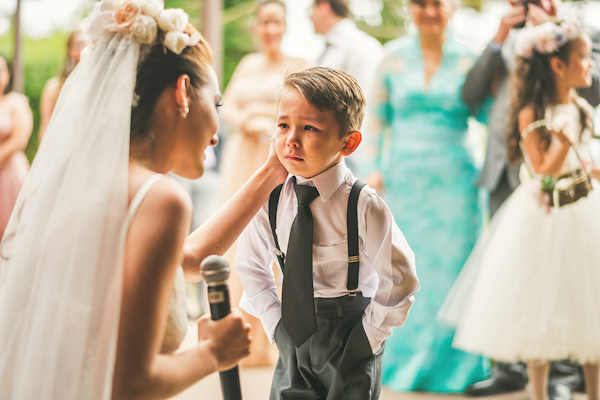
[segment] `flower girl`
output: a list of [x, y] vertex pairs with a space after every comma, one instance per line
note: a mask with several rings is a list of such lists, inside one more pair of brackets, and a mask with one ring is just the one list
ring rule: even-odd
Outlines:
[[494, 217], [489, 228], [479, 241], [440, 311], [440, 318], [457, 327], [453, 345], [461, 349], [507, 362], [526, 361], [533, 399], [545, 399], [549, 360], [571, 359], [582, 364], [589, 398], [598, 399], [600, 348], [600, 247], [597, 242], [600, 237], [600, 189], [592, 187], [591, 177], [598, 179], [600, 171], [592, 167], [589, 143], [592, 136], [592, 111], [590, 106], [576, 94], [574, 88], [587, 87], [591, 84], [590, 42], [577, 21], [548, 21], [540, 25], [523, 29], [517, 38], [516, 49], [518, 66], [514, 79], [514, 95], [511, 106], [511, 124], [507, 142], [509, 158], [516, 162], [521, 158], [532, 179], [521, 184]]

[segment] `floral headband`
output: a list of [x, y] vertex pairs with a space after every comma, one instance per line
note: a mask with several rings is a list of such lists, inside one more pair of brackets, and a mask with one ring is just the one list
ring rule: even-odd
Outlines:
[[176, 54], [180, 54], [186, 46], [194, 46], [201, 40], [201, 36], [198, 32], [191, 35], [184, 32], [187, 26], [189, 17], [182, 9], [164, 9], [164, 3], [160, 0], [102, 0], [97, 6], [88, 23], [87, 34], [89, 40], [94, 41], [98, 40], [104, 32], [119, 32], [131, 37], [140, 43], [151, 44], [156, 41], [159, 29], [165, 32], [163, 46]]
[[524, 28], [518, 35], [516, 40], [515, 49], [516, 55], [527, 59], [531, 59], [535, 52], [542, 54], [552, 54], [568, 42], [578, 38], [582, 32], [582, 27], [578, 20], [573, 19], [560, 22], [548, 21], [536, 26]]

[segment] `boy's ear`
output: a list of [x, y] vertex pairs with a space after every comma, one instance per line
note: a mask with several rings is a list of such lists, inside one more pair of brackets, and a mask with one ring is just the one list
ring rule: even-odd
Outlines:
[[362, 133], [359, 131], [353, 131], [345, 138], [345, 142], [341, 152], [342, 155], [347, 156], [353, 153], [358, 147], [362, 140]]

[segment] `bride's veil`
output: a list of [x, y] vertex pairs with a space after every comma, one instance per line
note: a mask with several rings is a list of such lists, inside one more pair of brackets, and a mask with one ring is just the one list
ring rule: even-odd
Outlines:
[[105, 33], [96, 43], [84, 50], [79, 64], [64, 85], [47, 132], [17, 201], [0, 249], [0, 399], [110, 399], [121, 297], [123, 235], [122, 226], [128, 203], [128, 166], [130, 119], [140, 45], [119, 33]]

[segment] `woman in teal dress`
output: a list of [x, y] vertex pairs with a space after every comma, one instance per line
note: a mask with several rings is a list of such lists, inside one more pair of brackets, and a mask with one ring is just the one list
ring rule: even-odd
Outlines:
[[404, 327], [396, 329], [387, 342], [383, 362], [383, 383], [391, 389], [401, 391], [462, 392], [470, 384], [486, 378], [489, 360], [451, 348], [454, 330], [436, 321], [437, 312], [475, 243], [481, 227], [482, 213], [479, 191], [476, 185], [478, 172], [467, 139], [467, 122], [472, 112], [461, 100], [460, 91], [475, 55], [447, 32], [446, 25], [452, 13], [451, 0], [412, 0], [410, 7], [412, 20], [419, 32], [389, 42], [381, 64], [370, 104], [367, 163], [371, 172], [366, 179], [370, 185], [380, 189], [397, 222], [415, 253], [421, 288]]

